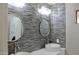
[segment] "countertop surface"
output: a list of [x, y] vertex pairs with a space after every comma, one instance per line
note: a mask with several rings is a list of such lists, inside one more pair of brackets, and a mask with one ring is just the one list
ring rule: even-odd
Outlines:
[[52, 52], [48, 51], [44, 48], [42, 49], [41, 49], [31, 52], [32, 53], [26, 52], [19, 52], [14, 55], [65, 55], [65, 48], [62, 48], [58, 51], [54, 51]]

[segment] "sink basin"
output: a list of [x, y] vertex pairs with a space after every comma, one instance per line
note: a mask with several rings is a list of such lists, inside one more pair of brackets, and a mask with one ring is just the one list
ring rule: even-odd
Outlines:
[[55, 43], [49, 43], [51, 44], [47, 44], [45, 45], [46, 51], [53, 52], [61, 50], [60, 47], [60, 45]]
[[60, 47], [60, 45], [55, 43], [49, 43], [51, 44], [46, 44], [45, 47], [50, 47], [48, 48], [53, 47], [53, 48], [56, 47]]

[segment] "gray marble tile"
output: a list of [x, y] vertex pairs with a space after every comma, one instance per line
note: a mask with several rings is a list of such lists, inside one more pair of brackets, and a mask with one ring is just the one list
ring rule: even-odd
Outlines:
[[[24, 28], [24, 32], [23, 36], [17, 41], [18, 45], [19, 43], [20, 49], [17, 49], [17, 51], [28, 51], [29, 52], [40, 49], [40, 47], [41, 49], [43, 45], [44, 46], [46, 44], [45, 41], [50, 38], [50, 36], [46, 37], [46, 39], [45, 40], [41, 40], [41, 39], [45, 39], [39, 34], [39, 27], [40, 17], [36, 10], [39, 5], [45, 5], [49, 7], [49, 5], [47, 4], [41, 4], [37, 3], [39, 4], [33, 4], [29, 3], [25, 5], [27, 6], [25, 7], [19, 12], [17, 12], [16, 8], [12, 8], [14, 7], [8, 9], [9, 11], [9, 13], [14, 13], [20, 15], [21, 15], [22, 19], [22, 21]], [[65, 14], [65, 4], [63, 3], [56, 3], [58, 4], [53, 4], [55, 5], [51, 6], [52, 13], [50, 19], [51, 17], [51, 31], [52, 29], [51, 33], [51, 35], [52, 33], [51, 38], [50, 41], [55, 42], [56, 42], [56, 39], [59, 38], [60, 39], [60, 43], [61, 47], [65, 47], [65, 24], [66, 26], [65, 21], [66, 23]], [[41, 16], [43, 15], [40, 16], [47, 20], [49, 20], [49, 18], [45, 16]]]

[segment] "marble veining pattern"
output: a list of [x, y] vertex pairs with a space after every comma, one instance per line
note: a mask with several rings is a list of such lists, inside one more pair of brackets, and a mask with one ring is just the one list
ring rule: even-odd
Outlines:
[[[19, 11], [17, 11], [17, 8], [11, 7], [13, 8], [9, 8], [9, 13], [13, 13], [21, 16], [22, 21], [24, 28], [24, 34], [23, 35], [17, 42], [20, 48], [21, 49], [17, 49], [17, 51], [26, 51], [31, 52], [35, 50], [37, 50], [43, 47], [44, 47], [45, 43], [46, 40], [42, 40], [40, 39], [45, 39], [40, 35], [38, 30], [39, 30], [40, 17], [38, 16], [37, 15], [37, 11], [36, 10], [37, 6], [35, 5], [39, 5], [38, 6], [42, 4], [37, 4], [27, 3], [29, 4], [25, 4], [27, 5], [22, 9]], [[56, 42], [57, 37], [59, 40], [60, 38], [60, 43], [61, 47], [65, 47], [65, 4], [61, 3], [62, 4], [56, 4], [51, 6], [52, 13], [51, 14], [51, 27], [52, 31], [51, 40], [49, 41]], [[42, 5], [49, 5], [45, 3], [45, 4]], [[47, 39], [49, 38], [48, 36]]]

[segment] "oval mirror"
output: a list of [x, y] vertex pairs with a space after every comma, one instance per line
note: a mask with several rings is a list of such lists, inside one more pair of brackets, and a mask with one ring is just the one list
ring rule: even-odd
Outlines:
[[23, 34], [23, 25], [20, 18], [12, 14], [8, 14], [9, 24], [9, 41], [15, 41], [19, 39]]
[[50, 32], [49, 25], [48, 21], [44, 19], [43, 19], [40, 24], [40, 32], [43, 37], [44, 37], [48, 36]]

